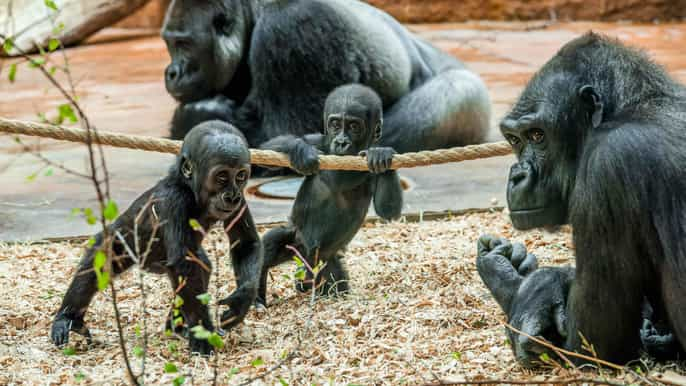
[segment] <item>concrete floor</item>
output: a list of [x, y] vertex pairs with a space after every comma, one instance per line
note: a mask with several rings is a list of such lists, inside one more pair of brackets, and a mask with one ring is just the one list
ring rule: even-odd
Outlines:
[[[416, 25], [409, 28], [464, 61], [483, 77], [490, 89], [493, 106], [493, 129], [489, 139], [499, 140], [495, 126], [531, 75], [567, 41], [590, 29], [606, 33], [645, 49], [681, 81], [686, 81], [686, 24], [646, 25], [583, 23], [564, 23], [552, 25], [513, 23]], [[165, 91], [161, 74], [169, 59], [163, 42], [156, 35], [79, 47], [69, 50], [70, 65], [81, 100], [91, 120], [102, 130], [160, 136], [165, 135], [175, 104]], [[0, 135], [0, 240], [32, 240], [89, 234], [95, 231], [81, 219], [69, 217], [72, 207], [95, 207], [95, 195], [88, 181], [66, 174], [56, 169], [48, 177], [41, 161], [29, 154], [9, 136]], [[481, 208], [504, 204], [505, 179], [512, 157], [496, 158], [423, 168], [401, 170], [401, 175], [412, 183], [406, 194], [404, 211], [410, 213]], [[112, 196], [123, 207], [165, 174], [173, 156], [120, 149], [106, 149], [108, 168], [111, 172]], [[21, 65], [14, 84], [7, 82], [7, 62], [0, 76], [0, 116], [35, 121], [37, 113], [44, 112], [51, 116], [61, 101], [56, 91], [50, 88], [37, 71]], [[24, 137], [23, 142], [53, 161], [78, 170], [84, 170], [86, 154], [81, 145]], [[250, 197], [251, 208], [258, 222], [284, 221], [290, 209], [290, 201]], [[31, 182], [26, 178], [38, 171], [40, 175]]]

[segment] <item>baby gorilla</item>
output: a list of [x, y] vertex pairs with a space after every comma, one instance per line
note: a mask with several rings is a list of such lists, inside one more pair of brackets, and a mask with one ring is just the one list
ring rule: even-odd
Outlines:
[[[186, 137], [179, 156], [166, 177], [138, 198], [109, 228], [109, 233], [114, 236], [112, 271], [116, 276], [138, 262], [150, 272], [167, 274], [173, 288], [184, 301], [179, 310], [184, 324], [175, 326], [182, 331], [197, 325], [213, 330], [208, 308], [196, 296], [206, 293], [210, 277], [211, 263], [201, 245], [203, 234], [192, 229], [189, 221], [194, 218], [205, 230], [218, 221], [223, 221], [225, 226], [232, 224], [226, 231], [230, 241], [239, 243], [232, 250], [232, 260], [237, 280], [237, 288], [233, 294], [219, 303], [231, 307], [222, 316], [222, 324], [231, 327], [242, 320], [255, 299], [262, 258], [262, 248], [253, 220], [244, 200], [243, 191], [249, 177], [250, 167], [250, 154], [245, 140], [238, 130], [226, 123], [218, 121], [208, 121], [193, 128]], [[103, 234], [98, 234], [82, 260], [52, 324], [51, 341], [58, 346], [68, 343], [70, 330], [90, 338], [90, 333], [84, 322], [84, 316], [98, 286], [94, 265], [96, 253], [103, 248]], [[190, 336], [190, 347], [193, 352], [209, 353], [212, 347], [205, 341]], [[132, 256], [138, 245], [143, 256]]]
[[[384, 219], [396, 219], [401, 215], [402, 203], [402, 190], [397, 172], [389, 170], [395, 150], [387, 147], [370, 147], [380, 139], [382, 130], [382, 102], [374, 91], [362, 85], [346, 85], [336, 89], [327, 97], [324, 110], [325, 134], [311, 134], [299, 139], [293, 136], [279, 136], [263, 144], [264, 148], [287, 153], [295, 170], [307, 176], [297, 194], [288, 225], [269, 230], [263, 238], [265, 257], [258, 294], [258, 303], [266, 307], [266, 286], [268, 269], [289, 260], [295, 253], [286, 246], [291, 246], [298, 250], [312, 268], [319, 262], [326, 263], [317, 276], [317, 282], [313, 283], [311, 272], [307, 272], [307, 280], [298, 284], [297, 289], [306, 292], [314, 283], [322, 295], [343, 293], [348, 291], [348, 275], [342, 263], [342, 251], [355, 235], [365, 219], [372, 198], [376, 213]], [[366, 155], [370, 172], [348, 171], [324, 171], [317, 173], [319, 168], [318, 156], [320, 152], [336, 155]]]

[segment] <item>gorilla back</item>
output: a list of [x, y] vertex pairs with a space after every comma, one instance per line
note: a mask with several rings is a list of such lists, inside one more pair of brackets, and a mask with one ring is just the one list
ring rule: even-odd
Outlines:
[[[168, 92], [182, 103], [172, 124], [177, 137], [184, 133], [184, 127], [198, 120], [214, 117], [231, 121], [245, 133], [251, 146], [256, 147], [270, 139], [283, 134], [302, 135], [318, 131], [325, 98], [332, 89], [343, 84], [360, 83], [369, 86], [379, 94], [386, 110], [383, 144], [402, 152], [478, 142], [482, 140], [489, 126], [490, 104], [486, 89], [482, 81], [455, 59], [415, 37], [389, 15], [357, 0], [218, 1], [176, 0], [171, 5], [163, 32], [172, 60], [166, 74]], [[224, 95], [238, 105], [230, 108], [214, 103], [217, 95]]]
[[[581, 348], [580, 333], [593, 345], [600, 357], [618, 362], [636, 358], [641, 344], [641, 309], [646, 298], [657, 320], [671, 328], [683, 348], [686, 341], [686, 197], [686, 89], [642, 53], [624, 46], [613, 40], [590, 33], [567, 44], [534, 76], [511, 111], [502, 121], [501, 131], [512, 145], [519, 162], [512, 167], [508, 184], [508, 202], [514, 227], [521, 229], [571, 223], [576, 251], [576, 272], [562, 274], [555, 268], [539, 269], [532, 275], [517, 273], [518, 260], [512, 248], [482, 238], [478, 261], [479, 273], [509, 315], [512, 324], [532, 336], [557, 331], [567, 348], [577, 350]], [[512, 341], [517, 357], [524, 363], [539, 356], [540, 348], [532, 348], [531, 342], [522, 337]], [[536, 291], [533, 281], [547, 285], [548, 291]]]

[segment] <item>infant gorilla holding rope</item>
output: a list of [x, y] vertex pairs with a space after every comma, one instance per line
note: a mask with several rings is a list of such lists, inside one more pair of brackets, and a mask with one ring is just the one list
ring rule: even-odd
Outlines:
[[[180, 152], [168, 175], [134, 201], [132, 205], [108, 228], [113, 238], [111, 271], [117, 276], [136, 263], [154, 273], [167, 274], [175, 293], [184, 301], [174, 313], [174, 322], [167, 325], [189, 337], [191, 351], [207, 354], [213, 350], [206, 340], [197, 339], [187, 331], [198, 324], [211, 332], [214, 328], [207, 305], [197, 297], [207, 292], [211, 270], [210, 260], [202, 247], [203, 233], [193, 230], [191, 222], [194, 218], [203, 229], [209, 229], [215, 222], [222, 221], [228, 238], [237, 245], [230, 250], [237, 283], [237, 289], [228, 297], [218, 302], [230, 308], [222, 314], [222, 327], [231, 328], [242, 321], [256, 297], [258, 280], [263, 257], [260, 239], [244, 198], [243, 191], [250, 175], [250, 154], [244, 136], [231, 125], [220, 121], [208, 121], [193, 128], [186, 136]], [[98, 272], [94, 268], [103, 266], [103, 234], [95, 235], [95, 243], [88, 248], [68, 289], [52, 324], [51, 341], [58, 346], [68, 343], [70, 330], [85, 336], [90, 340], [91, 336], [84, 322], [84, 316], [91, 301], [98, 289]]]
[[[395, 219], [401, 216], [402, 202], [402, 190], [398, 174], [390, 168], [395, 151], [389, 147], [372, 147], [381, 138], [382, 126], [382, 103], [378, 95], [370, 88], [357, 84], [352, 84], [336, 88], [330, 93], [325, 102], [324, 113], [325, 134], [309, 134], [301, 138], [290, 135], [279, 136], [263, 144], [262, 148], [287, 153], [294, 169], [306, 177], [297, 194], [288, 225], [272, 229], [263, 236], [265, 254], [257, 301], [258, 306], [266, 306], [266, 289], [268, 270], [291, 259], [294, 253], [299, 253], [308, 267], [305, 280], [297, 283], [296, 289], [307, 292], [314, 285], [318, 293], [324, 295], [335, 295], [349, 291], [348, 275], [342, 263], [342, 252], [355, 235], [363, 223], [372, 199], [377, 214], [385, 219]], [[370, 172], [362, 171], [319, 171], [319, 152], [336, 155], [366, 155]], [[318, 262], [323, 264], [315, 279]]]

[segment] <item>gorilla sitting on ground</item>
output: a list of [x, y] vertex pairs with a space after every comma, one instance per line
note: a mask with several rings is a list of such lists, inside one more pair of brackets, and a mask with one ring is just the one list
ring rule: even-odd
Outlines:
[[[510, 113], [501, 122], [501, 132], [512, 145], [518, 160], [511, 168], [507, 192], [513, 225], [520, 229], [571, 223], [576, 251], [576, 269], [556, 267], [536, 268], [535, 256], [526, 253], [524, 246], [487, 236], [479, 241], [477, 264], [478, 272], [514, 327], [532, 336], [541, 336], [559, 346], [581, 352], [582, 337], [592, 344], [599, 357], [619, 364], [637, 358], [640, 348], [675, 355], [686, 345], [686, 167], [686, 89], [644, 55], [613, 40], [590, 33], [565, 45], [531, 80]], [[545, 350], [526, 336], [511, 332], [510, 339], [516, 358], [524, 365], [532, 365]], [[643, 307], [651, 309], [654, 325], [641, 328]]]
[[481, 79], [459, 61], [416, 37], [385, 12], [356, 0], [174, 0], [169, 7], [162, 33], [172, 60], [165, 73], [167, 91], [181, 103], [174, 115], [171, 131], [172, 138], [181, 139], [189, 128], [201, 121], [215, 119], [231, 122], [243, 132], [252, 148], [280, 135], [300, 136], [319, 132], [325, 98], [335, 87], [350, 83], [359, 83], [371, 87], [382, 99], [384, 110], [384, 136], [379, 146], [392, 146], [398, 153], [478, 143], [483, 140], [489, 128], [490, 104], [486, 88]]

